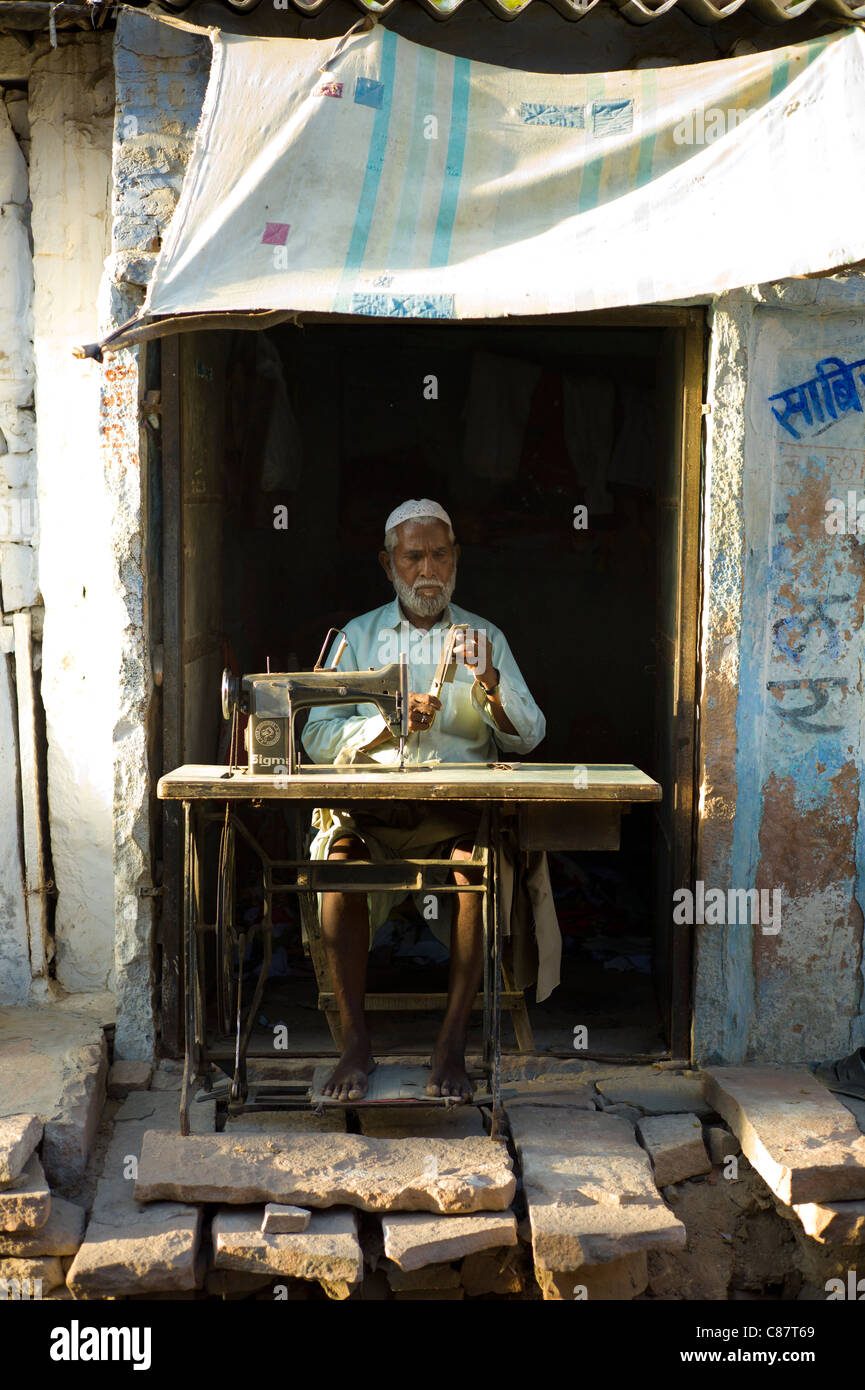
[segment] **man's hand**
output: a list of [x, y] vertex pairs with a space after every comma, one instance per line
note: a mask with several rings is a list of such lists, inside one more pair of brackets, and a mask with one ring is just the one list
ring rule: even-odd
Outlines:
[[464, 664], [481, 684], [488, 687], [494, 687], [498, 682], [498, 674], [492, 660], [492, 648], [485, 631], [469, 629], [457, 635], [454, 645], [453, 652], [455, 659]]
[[425, 732], [432, 726], [436, 712], [442, 708], [441, 702], [434, 696], [423, 693], [409, 693], [409, 732]]

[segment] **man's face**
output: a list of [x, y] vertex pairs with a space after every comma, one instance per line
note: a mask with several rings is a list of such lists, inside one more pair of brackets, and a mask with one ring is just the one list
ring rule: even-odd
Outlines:
[[397, 529], [397, 544], [392, 554], [385, 551], [380, 552], [380, 562], [394, 585], [396, 592], [406, 611], [424, 617], [437, 617], [447, 605], [454, 590], [459, 547], [450, 541], [447, 526], [441, 520], [420, 518], [402, 523]]

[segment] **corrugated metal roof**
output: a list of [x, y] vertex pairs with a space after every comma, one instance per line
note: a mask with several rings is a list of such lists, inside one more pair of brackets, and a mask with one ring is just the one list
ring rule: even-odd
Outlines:
[[[806, 17], [812, 22], [829, 22], [839, 26], [865, 21], [865, 3], [853, 5], [844, 0], [727, 0], [727, 4], [709, 0], [480, 0], [487, 10], [501, 20], [514, 21], [532, 5], [552, 8], [569, 21], [578, 21], [597, 8], [617, 11], [633, 25], [645, 25], [674, 11], [685, 14], [699, 26], [712, 26], [737, 15], [771, 27]], [[40, 30], [52, 26], [58, 29], [100, 27], [117, 14], [113, 0], [0, 0], [0, 30]], [[439, 21], [446, 21], [474, 6], [476, 0], [349, 0], [359, 12], [383, 18], [396, 10], [420, 9]], [[129, 5], [187, 17], [197, 23], [201, 0], [124, 0]], [[260, 8], [269, 11], [273, 22], [274, 0], [211, 0], [208, 10], [223, 9], [236, 16], [250, 15]], [[282, 0], [277, 9], [310, 19], [325, 13], [336, 0]]]
[[[728, 19], [739, 11], [765, 24], [773, 25], [800, 18], [810, 12], [811, 18], [833, 20], [840, 25], [865, 19], [865, 4], [854, 6], [842, 0], [737, 0], [717, 4], [712, 0], [655, 0], [652, 4], [641, 0], [481, 0], [487, 9], [502, 20], [514, 20], [532, 4], [548, 4], [570, 21], [581, 20], [598, 5], [610, 5], [632, 24], [643, 25], [668, 13], [675, 7], [698, 24], [706, 26]], [[390, 13], [398, 6], [417, 5], [438, 20], [448, 20], [465, 6], [472, 4], [472, 0], [351, 0], [359, 11], [381, 17]], [[285, 5], [306, 17], [320, 15], [333, 0], [285, 0]], [[224, 7], [236, 14], [252, 13], [261, 4], [272, 5], [273, 0], [219, 0]], [[179, 15], [191, 7], [195, 0], [156, 0], [161, 9]]]

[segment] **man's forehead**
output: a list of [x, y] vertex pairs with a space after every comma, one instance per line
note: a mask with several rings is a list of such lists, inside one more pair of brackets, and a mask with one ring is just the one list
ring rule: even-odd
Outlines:
[[431, 545], [450, 544], [448, 529], [444, 522], [436, 518], [416, 518], [400, 523], [396, 528], [398, 546], [406, 548], [425, 547]]

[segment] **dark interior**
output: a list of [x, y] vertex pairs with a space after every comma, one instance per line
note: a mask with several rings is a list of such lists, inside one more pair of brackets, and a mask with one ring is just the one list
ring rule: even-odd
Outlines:
[[[311, 669], [327, 631], [392, 598], [378, 559], [385, 517], [407, 497], [430, 496], [447, 507], [461, 547], [455, 601], [500, 626], [547, 721], [547, 735], [529, 759], [563, 763], [631, 763], [669, 784], [657, 763], [664, 732], [655, 714], [669, 673], [659, 658], [659, 632], [676, 586], [676, 547], [657, 482], [674, 456], [668, 331], [653, 328], [309, 322], [256, 332], [193, 335], [181, 346], [183, 727], [177, 762], [228, 762], [228, 727], [218, 715], [218, 670], [227, 663], [240, 673]], [[550, 852], [549, 866], [563, 944], [562, 985], [540, 1005], [527, 990], [536, 1048], [573, 1056], [573, 1029], [585, 1023], [591, 1055], [653, 1056], [668, 1049], [658, 999], [669, 985], [655, 908], [665, 852], [648, 804], [623, 815], [620, 852]], [[288, 1025], [292, 1052], [332, 1052], [331, 1032], [317, 1006], [313, 966], [303, 949], [297, 901], [286, 894], [275, 907], [274, 956], [252, 1046], [265, 1048], [278, 1022]], [[373, 941], [368, 990], [438, 992], [446, 989], [447, 954], [407, 900]], [[413, 1013], [373, 1013], [373, 1043], [380, 1052], [428, 1052], [438, 1020]], [[293, 856], [292, 812], [286, 804], [242, 811], [273, 858]], [[236, 919], [252, 928], [260, 917], [260, 869], [240, 847]], [[262, 938], [252, 930], [243, 967], [243, 998], [259, 973]], [[207, 841], [205, 883], [216, 878], [217, 827]], [[515, 1043], [505, 1014], [504, 1045]]]
[[[304, 325], [230, 335], [225, 354], [224, 506], [222, 532], [224, 656], [241, 672], [309, 669], [329, 628], [388, 601], [393, 593], [377, 561], [385, 516], [407, 497], [433, 496], [449, 510], [462, 551], [454, 600], [500, 625], [547, 720], [547, 735], [530, 760], [556, 762], [631, 762], [652, 775], [655, 743], [658, 522], [656, 513], [661, 335], [658, 329], [413, 325]], [[665, 1045], [652, 975], [654, 925], [652, 811], [645, 805], [623, 817], [620, 853], [551, 853], [550, 869], [564, 946], [562, 986], [540, 1005], [528, 994], [537, 1050], [571, 1051], [575, 1025], [588, 1026], [591, 1051], [632, 1056], [663, 1053]], [[312, 963], [303, 955], [297, 907], [289, 897], [277, 906], [274, 960], [258, 1022], [264, 1034], [285, 1021], [298, 1051], [326, 1052], [333, 1047], [323, 1015], [316, 1011]], [[446, 989], [447, 955], [409, 904], [375, 938], [368, 989]], [[382, 1051], [425, 1051], [433, 1040], [436, 1018], [375, 1014], [374, 1041]], [[285, 811], [272, 807], [250, 813], [273, 853], [292, 854]], [[258, 872], [239, 854], [239, 910], [253, 923], [258, 915]], [[260, 938], [253, 938], [243, 972], [251, 983], [260, 959]], [[227, 726], [222, 726], [218, 759], [225, 759]], [[576, 526], [580, 506], [587, 507], [587, 526]], [[513, 1043], [505, 1014], [504, 1042]]]

